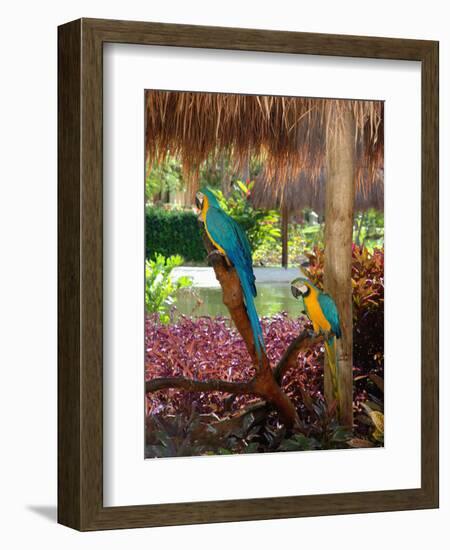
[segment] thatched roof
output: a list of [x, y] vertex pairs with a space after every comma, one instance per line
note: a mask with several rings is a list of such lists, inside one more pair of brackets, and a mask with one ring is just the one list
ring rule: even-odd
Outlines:
[[146, 158], [148, 168], [164, 159], [168, 154], [176, 156], [181, 160], [185, 176], [191, 195], [195, 194], [199, 168], [208, 159], [216, 159], [225, 154], [231, 158], [238, 170], [252, 156], [263, 161], [265, 168], [264, 182], [282, 200], [287, 183], [299, 180], [301, 173], [306, 173], [310, 181], [317, 181], [322, 177], [325, 160], [326, 132], [338, 131], [341, 115], [348, 108], [355, 114], [356, 128], [357, 187], [368, 189], [376, 182], [379, 170], [383, 168], [383, 101], [340, 100], [291, 97], [190, 92], [171, 92], [150, 90], [146, 92]]
[[[267, 185], [264, 172], [257, 178], [249, 199], [255, 208], [270, 209], [280, 209], [283, 204], [290, 215], [298, 213], [307, 207], [311, 208], [319, 214], [323, 214], [325, 210], [325, 193], [326, 181], [323, 169], [321, 175], [317, 178], [309, 178], [307, 173], [303, 172], [293, 181], [288, 181], [281, 198], [276, 185]], [[384, 188], [383, 181], [384, 175], [383, 170], [379, 170], [371, 186], [361, 186], [356, 188], [355, 201], [355, 211], [365, 211], [372, 208], [382, 211], [384, 207]]]

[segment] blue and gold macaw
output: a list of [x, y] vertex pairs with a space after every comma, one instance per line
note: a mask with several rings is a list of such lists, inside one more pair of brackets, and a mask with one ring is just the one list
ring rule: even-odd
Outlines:
[[256, 352], [260, 361], [265, 348], [261, 326], [254, 302], [254, 298], [257, 294], [252, 264], [251, 247], [246, 234], [237, 222], [222, 210], [216, 197], [210, 189], [202, 188], [196, 197], [196, 203], [201, 212], [200, 216], [203, 221], [207, 235], [213, 245], [227, 260], [236, 270], [240, 281], [248, 316], [251, 324]]
[[291, 292], [296, 299], [301, 296], [306, 309], [306, 313], [313, 325], [314, 332], [324, 334], [325, 338], [325, 345], [331, 372], [335, 398], [338, 398], [339, 393], [338, 386], [338, 361], [336, 351], [336, 339], [341, 338], [341, 329], [339, 315], [337, 307], [332, 297], [321, 291], [306, 278], [301, 277], [291, 281]]

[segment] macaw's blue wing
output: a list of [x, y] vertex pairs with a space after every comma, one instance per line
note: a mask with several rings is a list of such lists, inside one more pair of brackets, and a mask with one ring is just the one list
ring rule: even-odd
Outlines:
[[336, 305], [333, 299], [328, 294], [324, 293], [319, 293], [318, 300], [324, 315], [330, 324], [332, 331], [337, 338], [341, 338], [341, 329], [339, 315]]
[[328, 294], [320, 292], [318, 296], [318, 301], [324, 315], [330, 324], [332, 333], [335, 334], [325, 342], [325, 346], [327, 353], [329, 367], [330, 367], [333, 392], [334, 397], [337, 401], [338, 410], [339, 410], [340, 394], [338, 369], [339, 371], [338, 358], [336, 351], [336, 339], [341, 337], [341, 331], [339, 315], [335, 302]]
[[235, 267], [244, 271], [253, 296], [256, 297], [257, 293], [255, 283], [255, 279], [253, 271], [251, 249], [249, 242], [245, 233], [236, 221], [219, 208], [209, 208], [206, 215], [206, 223], [207, 229], [212, 238], [218, 245], [224, 249], [229, 259]]
[[262, 352], [265, 348], [261, 326], [253, 299], [257, 294], [255, 283], [255, 277], [253, 272], [251, 250], [249, 242], [245, 233], [236, 221], [220, 209], [210, 207], [207, 212], [205, 221], [207, 230], [212, 240], [224, 250], [228, 258], [234, 266], [239, 277], [243, 293], [248, 316], [251, 324], [255, 348], [258, 356], [261, 360]]

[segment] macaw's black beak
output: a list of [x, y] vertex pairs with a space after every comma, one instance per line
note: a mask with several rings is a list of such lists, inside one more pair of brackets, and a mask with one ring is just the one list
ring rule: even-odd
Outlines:
[[195, 201], [196, 207], [200, 210], [202, 209], [203, 199], [199, 194], [196, 194]]
[[299, 296], [303, 296], [302, 295], [301, 291], [296, 287], [297, 286], [291, 285], [291, 292], [295, 299], [296, 297], [296, 300]]

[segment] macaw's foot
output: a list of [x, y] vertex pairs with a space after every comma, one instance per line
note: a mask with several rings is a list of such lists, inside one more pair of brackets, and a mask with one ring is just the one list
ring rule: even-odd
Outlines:
[[224, 257], [224, 256], [219, 250], [215, 249], [208, 253], [208, 260], [213, 260], [219, 257]]
[[222, 259], [226, 260], [227, 265], [230, 265], [228, 260], [226, 256], [223, 253], [216, 249], [214, 249], [207, 255], [208, 263], [212, 266], [213, 266]]

